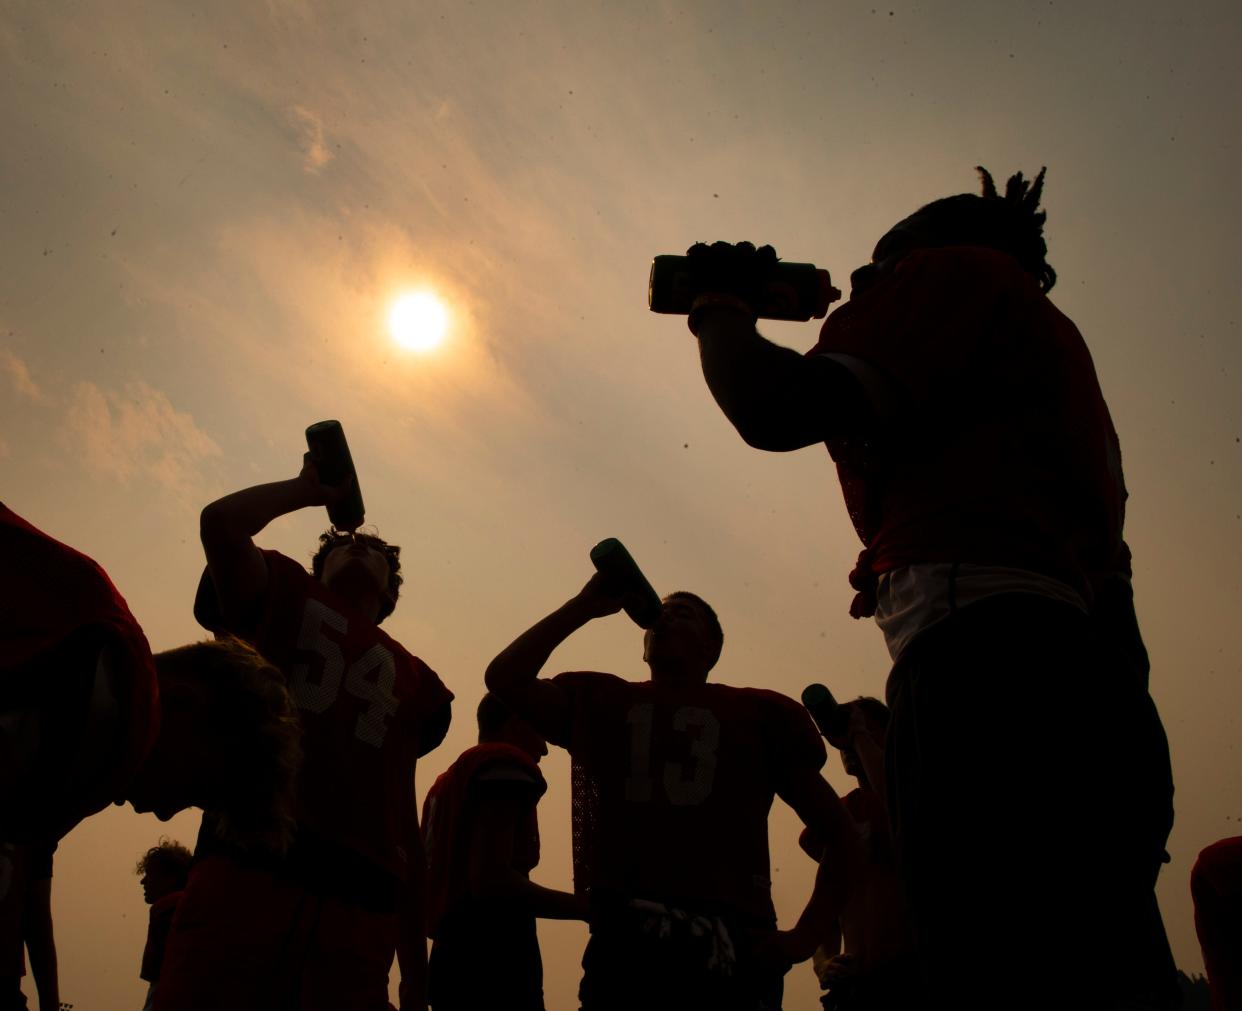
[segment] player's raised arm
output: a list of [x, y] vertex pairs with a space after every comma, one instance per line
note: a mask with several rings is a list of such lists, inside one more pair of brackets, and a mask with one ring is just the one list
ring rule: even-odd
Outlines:
[[816, 769], [808, 766], [789, 770], [778, 789], [778, 794], [795, 812], [816, 839], [825, 841], [810, 899], [793, 928], [778, 935], [781, 952], [791, 964], [809, 959], [824, 937], [835, 929], [849, 889], [851, 877], [860, 863], [861, 855], [858, 837], [847, 811], [831, 786]]
[[755, 328], [757, 293], [778, 263], [775, 252], [767, 246], [756, 249], [749, 243], [731, 244], [720, 242], [711, 245], [699, 244], [687, 251], [699, 293], [688, 317], [688, 326], [698, 339], [702, 370], [709, 389], [722, 411], [749, 445], [769, 451], [788, 451], [817, 443], [850, 430], [871, 415], [866, 393], [847, 367], [823, 356], [809, 357], [771, 342], [759, 334]]
[[553, 682], [537, 677], [556, 647], [593, 619], [616, 613], [621, 609], [622, 599], [606, 589], [604, 576], [597, 572], [578, 593], [519, 636], [490, 663], [485, 674], [486, 687], [541, 732], [542, 736], [555, 743], [563, 743], [568, 736], [569, 700], [564, 690]]
[[296, 478], [251, 487], [227, 495], [207, 505], [200, 514], [200, 534], [209, 570], [225, 622], [232, 623], [248, 615], [267, 587], [267, 570], [263, 557], [252, 538], [277, 517], [308, 507], [326, 505], [341, 498], [348, 491], [346, 487], [333, 488], [320, 482], [315, 465], [307, 453], [301, 471]]

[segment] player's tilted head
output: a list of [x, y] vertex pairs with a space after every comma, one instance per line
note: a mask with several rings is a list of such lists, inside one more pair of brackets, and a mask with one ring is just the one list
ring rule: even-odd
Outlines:
[[377, 585], [381, 595], [381, 604], [376, 623], [380, 623], [394, 611], [403, 581], [401, 574], [400, 547], [388, 543], [376, 535], [359, 532], [351, 533], [330, 529], [320, 535], [318, 547], [311, 561], [311, 570], [314, 577], [327, 585], [333, 585], [343, 573], [368, 572]]
[[130, 788], [128, 798], [137, 810], [151, 811], [164, 820], [185, 807], [196, 806], [214, 813], [221, 837], [242, 847], [282, 852], [288, 846], [294, 827], [293, 794], [301, 756], [301, 725], [282, 673], [250, 646], [233, 637], [193, 644], [155, 654], [160, 693], [161, 729], [154, 747]]
[[664, 598], [660, 617], [646, 633], [644, 639], [644, 658], [651, 668], [654, 680], [672, 676], [704, 679], [719, 659], [723, 644], [723, 631], [715, 611], [699, 596], [688, 591], [675, 591]]
[[1020, 171], [1008, 179], [1004, 193], [1000, 194], [990, 173], [981, 166], [976, 168], [982, 181], [982, 194], [960, 194], [931, 202], [893, 227], [877, 244], [873, 258], [877, 263], [917, 248], [957, 245], [985, 246], [1009, 253], [1038, 281], [1043, 291], [1049, 291], [1056, 282], [1056, 273], [1046, 261], [1047, 247], [1043, 234], [1046, 212], [1039, 210], [1046, 169], [1042, 168], [1033, 180], [1027, 180]]
[[145, 902], [152, 903], [167, 895], [185, 888], [193, 860], [193, 854], [188, 848], [164, 836], [157, 844], [146, 851], [135, 866], [135, 873], [139, 875], [144, 891]]

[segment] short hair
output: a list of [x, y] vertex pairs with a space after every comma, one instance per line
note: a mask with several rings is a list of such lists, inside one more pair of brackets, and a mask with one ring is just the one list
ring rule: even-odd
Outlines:
[[248, 644], [231, 635], [154, 654], [160, 685], [161, 705], [193, 705], [212, 733], [230, 743], [217, 753], [223, 767], [221, 781], [227, 784], [213, 801], [211, 811], [218, 824], [219, 837], [242, 848], [283, 853], [291, 842], [295, 825], [294, 805], [297, 776], [302, 759], [301, 722], [282, 672]]
[[1004, 195], [1000, 195], [990, 172], [981, 166], [976, 166], [982, 185], [981, 195], [961, 194], [934, 201], [921, 208], [915, 214], [939, 236], [942, 244], [980, 245], [1000, 250], [1014, 256], [1028, 273], [1033, 275], [1045, 293], [1056, 283], [1056, 273], [1046, 261], [1047, 247], [1043, 234], [1046, 212], [1039, 210], [1046, 170], [1042, 168], [1033, 180], [1026, 180], [1020, 171], [1007, 179]]
[[878, 698], [861, 696], [851, 701], [848, 705], [857, 706], [873, 720], [886, 730], [890, 721], [890, 711], [887, 705]]
[[135, 875], [146, 875], [149, 871], [164, 870], [178, 882], [178, 890], [183, 888], [188, 878], [194, 855], [188, 848], [177, 842], [162, 836], [157, 845], [147, 850], [135, 865]]
[[718, 616], [712, 607], [698, 595], [689, 591], [679, 590], [667, 595], [665, 600], [681, 599], [690, 601], [699, 611], [707, 623], [710, 639], [710, 643], [714, 648], [708, 666], [709, 670], [714, 667], [721, 654], [724, 638], [723, 631]]
[[403, 581], [400, 571], [400, 547], [388, 543], [375, 534], [342, 532], [332, 528], [319, 535], [319, 545], [311, 561], [311, 571], [314, 578], [321, 580], [326, 556], [338, 546], [358, 540], [381, 552], [389, 563], [388, 596], [381, 603], [375, 624], [380, 624], [394, 611]]
[[514, 711], [494, 693], [488, 692], [481, 699], [476, 712], [477, 723], [480, 737], [489, 740], [494, 740], [501, 732], [508, 719], [514, 715]]

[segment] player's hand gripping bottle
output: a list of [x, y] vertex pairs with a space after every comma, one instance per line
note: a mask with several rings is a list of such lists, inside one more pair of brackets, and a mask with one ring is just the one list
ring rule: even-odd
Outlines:
[[623, 544], [617, 538], [608, 538], [598, 543], [590, 552], [590, 558], [596, 569], [607, 577], [611, 589], [625, 600], [623, 606], [628, 616], [642, 628], [651, 628], [660, 616], [662, 609], [661, 599], [641, 571]]
[[837, 703], [827, 687], [817, 682], [806, 686], [801, 695], [801, 702], [808, 711], [817, 727], [825, 738], [831, 740], [840, 740], [844, 735], [848, 725], [850, 714], [847, 708]]
[[343, 498], [328, 507], [329, 520], [334, 528], [341, 531], [353, 531], [363, 523], [365, 510], [351, 454], [340, 421], [326, 420], [311, 424], [306, 430], [307, 445], [322, 484], [332, 487], [340, 487], [352, 479], [349, 489]]

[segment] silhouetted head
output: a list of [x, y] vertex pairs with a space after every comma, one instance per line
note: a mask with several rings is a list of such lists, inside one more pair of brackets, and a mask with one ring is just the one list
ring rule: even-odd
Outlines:
[[135, 873], [139, 875], [144, 894], [144, 900], [150, 905], [167, 895], [185, 889], [193, 859], [191, 851], [181, 844], [163, 837], [157, 845], [149, 849], [137, 863]]
[[138, 812], [151, 812], [164, 821], [188, 807], [198, 807], [215, 815], [219, 837], [244, 847], [283, 851], [291, 839], [294, 823], [293, 808], [296, 777], [301, 760], [301, 725], [282, 673], [242, 640], [229, 638], [192, 644], [153, 655], [159, 684], [160, 726], [156, 743], [126, 789], [126, 799]]
[[374, 592], [378, 594], [380, 602], [376, 623], [380, 623], [394, 611], [403, 580], [400, 571], [400, 548], [372, 534], [343, 532], [331, 529], [320, 535], [318, 548], [312, 559], [312, 575], [350, 601], [359, 593]]
[[1038, 282], [1044, 292], [1050, 291], [1056, 280], [1056, 273], [1046, 261], [1047, 248], [1043, 235], [1046, 212], [1039, 210], [1046, 169], [1042, 168], [1034, 180], [1027, 181], [1021, 172], [1009, 177], [1003, 196], [998, 192], [991, 174], [982, 167], [977, 167], [982, 183], [982, 194], [960, 194], [929, 203], [890, 229], [877, 244], [870, 264], [855, 271], [851, 278], [853, 293], [865, 290], [877, 277], [911, 251], [922, 248], [953, 246], [981, 246], [996, 249], [1012, 255]]
[[525, 752], [537, 762], [548, 753], [546, 741], [537, 730], [505, 704], [498, 696], [489, 692], [484, 695], [477, 708], [478, 736], [479, 743], [507, 743]]
[[677, 591], [664, 598], [660, 617], [644, 636], [644, 659], [650, 667], [653, 680], [695, 683], [704, 681], [719, 658], [723, 643], [723, 633], [717, 614], [701, 597], [687, 591]]

